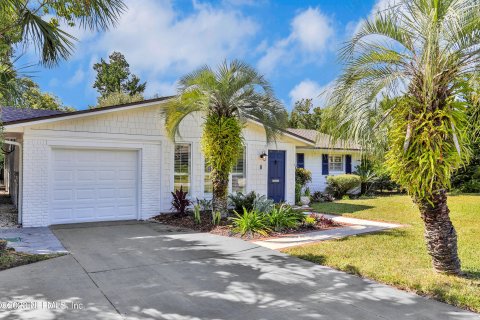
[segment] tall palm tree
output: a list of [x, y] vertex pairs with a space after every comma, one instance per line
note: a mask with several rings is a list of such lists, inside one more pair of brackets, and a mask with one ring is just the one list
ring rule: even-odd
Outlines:
[[[470, 107], [460, 98], [466, 82], [472, 80], [480, 70], [480, 0], [400, 0], [363, 22], [354, 36], [346, 45], [341, 53], [346, 66], [328, 96], [329, 114], [325, 123], [336, 123], [328, 128], [335, 138], [349, 138], [365, 144], [382, 128], [387, 128], [389, 149], [386, 154], [386, 164], [393, 178], [408, 191], [419, 208], [425, 227], [425, 236], [428, 252], [431, 256], [434, 269], [443, 273], [457, 274], [461, 272], [457, 249], [457, 235], [449, 216], [446, 193], [453, 170], [467, 162], [470, 156], [468, 122], [466, 109]], [[381, 97], [396, 98], [391, 108], [382, 111], [377, 104]], [[371, 127], [371, 115], [384, 112], [375, 126]]]
[[205, 122], [203, 126], [202, 148], [207, 164], [212, 168], [211, 175], [213, 187], [213, 209], [226, 215], [229, 175], [243, 148], [242, 130], [247, 119], [253, 119], [261, 123], [265, 127], [267, 141], [272, 141], [281, 128], [285, 127], [287, 122], [287, 114], [285, 108], [275, 97], [269, 82], [253, 68], [242, 62], [235, 60], [229, 63], [223, 62], [215, 71], [207, 66], [201, 68], [185, 76], [179, 80], [178, 94], [167, 106], [164, 110], [167, 131], [173, 141], [178, 134], [179, 125], [186, 116], [198, 112], [204, 116]]

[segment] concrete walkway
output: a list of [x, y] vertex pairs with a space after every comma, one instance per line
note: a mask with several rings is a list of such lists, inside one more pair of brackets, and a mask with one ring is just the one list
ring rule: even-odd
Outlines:
[[0, 309], [0, 319], [167, 319], [171, 320], [266, 319], [328, 319], [355, 320], [370, 319], [480, 319], [478, 315], [384, 285], [321, 266], [234, 238], [222, 237], [210, 234], [193, 232], [159, 224], [137, 223], [98, 224], [58, 227], [53, 230], [71, 254], [57, 258], [0, 272], [0, 302], [17, 301], [36, 301], [35, 308], [11, 309]]
[[333, 220], [339, 223], [349, 224], [350, 226], [322, 231], [306, 232], [307, 233], [296, 234], [292, 236], [286, 236], [256, 241], [252, 242], [260, 246], [275, 250], [322, 241], [336, 239], [354, 235], [380, 231], [395, 228], [401, 227], [401, 225], [397, 224], [374, 221], [324, 214], [324, 216]]
[[8, 247], [12, 247], [17, 251], [22, 252], [40, 254], [63, 253], [67, 253], [66, 250], [57, 238], [48, 227], [39, 227], [37, 228], [0, 228], [0, 239], [4, 239], [8, 240]]

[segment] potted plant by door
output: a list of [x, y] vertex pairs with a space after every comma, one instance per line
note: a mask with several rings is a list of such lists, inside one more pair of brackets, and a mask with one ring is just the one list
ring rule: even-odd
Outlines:
[[300, 202], [302, 205], [303, 206], [307, 207], [309, 205], [310, 201], [310, 189], [307, 187], [305, 190], [304, 195], [300, 197]]

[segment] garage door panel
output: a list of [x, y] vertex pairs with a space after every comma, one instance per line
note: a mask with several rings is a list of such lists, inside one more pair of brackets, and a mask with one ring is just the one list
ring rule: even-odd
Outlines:
[[137, 188], [138, 184], [137, 161], [137, 152], [128, 150], [64, 149], [53, 149], [52, 175], [50, 205], [50, 224], [113, 220], [137, 219]]

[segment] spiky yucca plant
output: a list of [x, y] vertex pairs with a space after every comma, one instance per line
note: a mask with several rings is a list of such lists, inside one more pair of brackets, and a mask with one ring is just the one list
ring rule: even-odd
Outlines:
[[[386, 164], [395, 181], [407, 190], [419, 208], [425, 227], [425, 237], [428, 251], [432, 258], [434, 270], [446, 273], [459, 274], [461, 270], [457, 250], [457, 235], [449, 216], [446, 191], [449, 185], [452, 172], [469, 159], [469, 129], [466, 109], [470, 107], [460, 98], [465, 88], [465, 79], [472, 80], [480, 70], [480, 0], [397, 0], [389, 7], [363, 23], [342, 52], [345, 68], [328, 97], [329, 112], [324, 123], [336, 125], [327, 127], [335, 138], [353, 139], [369, 147], [376, 146], [371, 142], [377, 140], [379, 133], [388, 137], [387, 146]], [[382, 96], [393, 102], [387, 110], [377, 103]]]
[[201, 113], [206, 120], [203, 126], [202, 147], [207, 165], [211, 167], [211, 177], [213, 184], [213, 212], [221, 212], [224, 216], [227, 212], [227, 203], [229, 176], [243, 147], [242, 129], [247, 119], [253, 119], [262, 124], [265, 129], [267, 141], [273, 140], [280, 129], [285, 127], [287, 122], [287, 114], [285, 109], [275, 96], [269, 83], [256, 70], [244, 63], [236, 60], [229, 63], [225, 62], [214, 70], [207, 66], [201, 68], [185, 76], [179, 80], [179, 85], [177, 96], [168, 103], [164, 110], [167, 131], [173, 141], [179, 133], [179, 125], [185, 117], [193, 113]]

